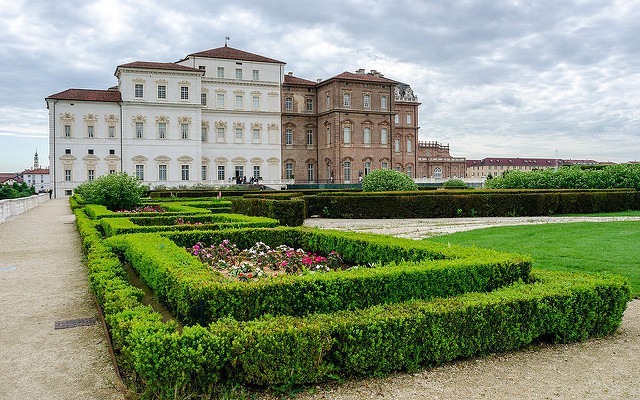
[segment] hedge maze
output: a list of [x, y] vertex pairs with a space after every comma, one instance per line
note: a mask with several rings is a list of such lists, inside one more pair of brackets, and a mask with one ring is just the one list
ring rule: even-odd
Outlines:
[[[276, 386], [317, 383], [338, 376], [375, 376], [399, 370], [412, 370], [457, 359], [516, 349], [540, 341], [564, 343], [612, 334], [619, 326], [630, 295], [628, 284], [620, 278], [531, 270], [532, 260], [525, 256], [397, 238], [276, 225], [274, 220], [230, 214], [212, 214], [206, 207], [193, 214], [178, 209], [176, 215], [112, 215], [94, 205], [73, 210], [88, 260], [90, 283], [103, 310], [120, 368], [124, 369], [131, 385], [149, 397], [170, 398], [213, 393], [223, 384]], [[244, 248], [261, 241], [273, 247], [283, 244], [321, 254], [336, 250], [344, 261], [359, 268], [298, 276], [279, 276], [246, 282], [230, 281], [184, 250], [195, 243], [216, 244], [227, 239]], [[130, 284], [123, 264], [129, 264], [176, 318], [165, 323], [159, 314], [141, 302], [143, 292]], [[186, 217], [201, 224], [194, 229], [182, 230], [170, 221]]]

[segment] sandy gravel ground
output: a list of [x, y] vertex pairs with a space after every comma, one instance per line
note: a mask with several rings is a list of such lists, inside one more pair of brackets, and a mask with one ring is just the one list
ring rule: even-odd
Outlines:
[[66, 329], [53, 329], [56, 321], [98, 316], [95, 301], [90, 292], [86, 270], [83, 265], [79, 239], [68, 201], [62, 199], [48, 201], [0, 225], [0, 400], [45, 399], [124, 399], [117, 389], [117, 381], [108, 353], [104, 331], [100, 324]]

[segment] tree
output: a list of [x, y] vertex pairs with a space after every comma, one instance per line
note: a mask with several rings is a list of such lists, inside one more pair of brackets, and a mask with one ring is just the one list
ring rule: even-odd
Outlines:
[[93, 181], [86, 182], [80, 185], [75, 189], [75, 193], [81, 196], [86, 203], [105, 205], [111, 211], [132, 209], [142, 204], [142, 197], [147, 190], [136, 177], [130, 176], [126, 173], [121, 173], [104, 175]]

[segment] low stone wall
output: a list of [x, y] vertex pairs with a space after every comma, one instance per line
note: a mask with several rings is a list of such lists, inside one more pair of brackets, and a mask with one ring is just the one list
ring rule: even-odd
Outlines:
[[41, 204], [49, 199], [49, 194], [47, 193], [39, 194], [28, 197], [13, 199], [0, 200], [0, 224], [9, 218], [13, 216], [19, 215]]

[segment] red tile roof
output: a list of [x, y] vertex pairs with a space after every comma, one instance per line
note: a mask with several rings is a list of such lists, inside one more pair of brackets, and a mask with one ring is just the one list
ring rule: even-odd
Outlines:
[[34, 175], [39, 174], [48, 174], [50, 173], [49, 169], [38, 168], [40, 169], [35, 169], [27, 170], [23, 171], [22, 175], [26, 174], [30, 174]]
[[247, 61], [285, 64], [287, 63], [259, 55], [247, 52], [230, 47], [226, 46], [189, 54], [188, 57], [192, 57], [215, 58]]
[[65, 91], [48, 96], [47, 99], [69, 100], [86, 101], [111, 102], [121, 102], [121, 95], [119, 91], [109, 90], [74, 89], [67, 89]]
[[284, 84], [299, 85], [311, 86], [315, 86], [316, 82], [311, 81], [301, 78], [290, 75], [288, 75], [288, 74], [284, 76]]
[[352, 80], [383, 83], [396, 84], [399, 82], [390, 79], [371, 74], [367, 73], [353, 73], [346, 71], [327, 80]]
[[17, 175], [14, 173], [0, 173], [0, 184], [3, 184], [8, 181], [11, 180], [15, 181], [19, 183], [23, 182], [22, 178], [21, 178]]
[[166, 70], [184, 71], [197, 72], [202, 73], [202, 70], [189, 67], [174, 63], [148, 62], [138, 61], [120, 65], [116, 68], [132, 68], [143, 69]]

